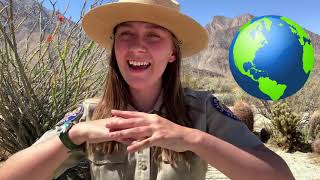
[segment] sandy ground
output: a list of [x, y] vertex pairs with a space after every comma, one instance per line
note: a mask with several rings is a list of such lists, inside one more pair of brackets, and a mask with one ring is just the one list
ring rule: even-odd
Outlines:
[[[303, 153], [299, 152], [291, 153], [287, 153], [279, 148], [267, 145], [268, 147], [279, 155], [285, 160], [292, 172], [296, 180], [320, 180], [320, 155], [316, 155], [312, 153]], [[209, 167], [206, 178], [209, 180], [215, 179], [224, 180], [229, 179], [223, 174], [214, 168], [213, 167]]]
[[[286, 153], [285, 151], [280, 148], [272, 146], [268, 144], [266, 144], [267, 147], [276, 153], [284, 159], [288, 165], [293, 174], [296, 179], [297, 180], [320, 180], [320, 155], [317, 155], [313, 153], [304, 153], [300, 152], [290, 153]], [[216, 179], [221, 180], [223, 180], [230, 179], [216, 169], [210, 166], [209, 166], [206, 178], [208, 180]], [[255, 122], [254, 129], [259, 132], [261, 129], [266, 124], [270, 123], [270, 120], [266, 119], [262, 115], [256, 114], [255, 117]]]
[[[297, 180], [320, 180], [320, 155], [316, 155], [311, 153], [303, 153], [299, 152], [291, 153], [287, 153], [279, 148], [273, 147], [267, 145], [268, 147], [282, 157], [287, 163], [292, 172]], [[211, 180], [215, 179], [220, 180], [225, 180], [229, 179], [223, 174], [214, 168], [210, 166], [209, 167], [206, 177], [207, 180]], [[0, 161], [0, 168], [2, 163]]]

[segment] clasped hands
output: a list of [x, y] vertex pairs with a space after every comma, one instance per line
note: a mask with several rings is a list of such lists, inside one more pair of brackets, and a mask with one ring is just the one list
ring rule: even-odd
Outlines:
[[154, 146], [162, 147], [168, 149], [178, 152], [190, 150], [190, 141], [193, 137], [194, 129], [193, 129], [176, 124], [167, 119], [155, 114], [151, 114], [140, 112], [113, 110], [111, 112], [112, 116], [111, 118], [89, 121], [76, 124], [75, 127], [70, 130], [70, 135], [76, 143], [80, 144], [84, 142], [93, 143], [97, 143], [109, 141], [116, 141], [127, 145], [127, 151], [131, 153], [142, 150], [142, 149]]

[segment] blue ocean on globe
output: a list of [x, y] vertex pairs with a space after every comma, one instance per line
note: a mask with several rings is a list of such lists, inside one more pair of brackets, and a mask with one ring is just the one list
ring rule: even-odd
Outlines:
[[244, 25], [240, 29], [234, 38], [230, 46], [229, 53], [229, 62], [231, 72], [235, 80], [240, 87], [249, 94], [255, 97], [266, 100], [277, 100], [285, 98], [292, 95], [301, 89], [310, 76], [314, 63], [314, 51], [308, 34], [297, 24], [293, 21], [285, 17], [271, 15], [273, 16], [264, 16], [255, 18]]

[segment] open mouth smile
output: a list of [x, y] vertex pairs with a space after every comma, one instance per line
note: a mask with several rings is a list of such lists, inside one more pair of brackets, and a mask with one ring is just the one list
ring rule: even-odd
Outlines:
[[151, 65], [151, 63], [149, 62], [144, 61], [140, 61], [128, 60], [127, 62], [129, 66], [129, 69], [133, 71], [142, 71], [148, 69]]

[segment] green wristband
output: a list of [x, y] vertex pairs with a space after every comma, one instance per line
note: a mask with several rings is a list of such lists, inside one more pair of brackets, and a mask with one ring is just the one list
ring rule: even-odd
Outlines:
[[61, 129], [59, 136], [59, 137], [61, 141], [64, 145], [66, 147], [70, 150], [72, 151], [74, 150], [78, 150], [83, 146], [81, 145], [77, 145], [72, 142], [68, 134], [69, 132], [69, 131], [73, 125], [73, 123], [65, 123], [61, 126], [63, 126]]

